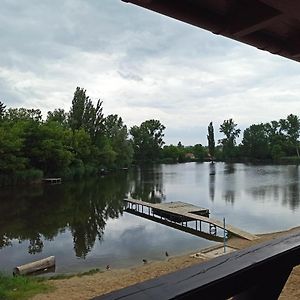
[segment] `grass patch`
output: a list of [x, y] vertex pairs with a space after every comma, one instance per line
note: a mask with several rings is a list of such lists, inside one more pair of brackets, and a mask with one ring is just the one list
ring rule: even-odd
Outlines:
[[96, 269], [92, 269], [88, 271], [84, 272], [77, 273], [73, 274], [62, 274], [56, 275], [49, 277], [49, 280], [58, 280], [69, 279], [73, 277], [79, 277], [91, 275], [98, 273], [100, 273], [104, 272], [99, 269], [97, 267]]
[[69, 279], [76, 276], [76, 274], [61, 274], [57, 275], [54, 275], [48, 278], [48, 280], [58, 280]]
[[19, 300], [28, 299], [36, 294], [50, 291], [52, 288], [43, 281], [37, 278], [28, 277], [20, 276], [14, 277], [6, 276], [0, 273], [0, 300]]
[[92, 269], [88, 271], [79, 273], [76, 275], [79, 277], [91, 275], [102, 272], [104, 272], [99, 269], [97, 267], [96, 269]]

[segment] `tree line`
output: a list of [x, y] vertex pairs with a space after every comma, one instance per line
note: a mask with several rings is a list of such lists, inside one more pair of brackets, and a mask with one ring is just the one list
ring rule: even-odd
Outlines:
[[159, 157], [161, 149], [164, 143], [163, 139], [165, 127], [157, 120], [146, 120], [139, 126], [133, 126], [128, 130], [121, 117], [115, 114], [104, 116], [103, 111], [103, 102], [99, 100], [94, 104], [83, 88], [76, 87], [69, 112], [59, 108], [48, 112], [44, 121], [40, 109], [8, 108], [0, 100], [0, 186], [34, 181], [49, 176], [61, 177], [65, 179], [71, 179], [99, 173], [100, 171], [113, 170], [128, 168], [133, 162], [138, 164], [156, 161]]
[[22, 181], [38, 179], [44, 176], [56, 176], [66, 178], [73, 178], [96, 173], [102, 168], [120, 168], [127, 167], [131, 164], [133, 155], [132, 145], [128, 137], [128, 130], [121, 117], [117, 115], [109, 115], [104, 118], [102, 101], [98, 100], [95, 106], [84, 89], [77, 87], [75, 91], [70, 110], [67, 112], [62, 109], [57, 109], [48, 112], [46, 120], [42, 120], [42, 115], [40, 109], [10, 108], [6, 109], [5, 104], [0, 101], [0, 185], [17, 183]]
[[260, 160], [279, 161], [300, 162], [299, 155], [299, 146], [300, 120], [298, 116], [290, 113], [285, 119], [276, 120], [266, 123], [255, 124], [251, 125], [243, 131], [243, 136], [240, 144], [237, 145], [237, 138], [240, 136], [241, 130], [237, 128], [237, 124], [232, 119], [226, 120], [220, 126], [220, 132], [224, 134], [225, 137], [219, 141], [219, 145], [215, 150], [216, 153], [212, 156], [216, 157], [222, 160]]
[[147, 120], [128, 129], [120, 116], [112, 114], [104, 116], [103, 111], [103, 102], [99, 100], [94, 104], [83, 88], [77, 87], [74, 93], [70, 110], [57, 109], [48, 112], [47, 116], [44, 121], [40, 109], [8, 108], [0, 100], [0, 185], [37, 180], [45, 176], [55, 176], [69, 179], [97, 173], [101, 170], [127, 168], [132, 164], [142, 164], [150, 162], [162, 162], [169, 163], [190, 161], [217, 160], [235, 160], [239, 159], [278, 160], [287, 156], [294, 156], [299, 158], [299, 141], [300, 121], [298, 116], [291, 114], [285, 119], [252, 125], [244, 130], [242, 142], [237, 146], [237, 140], [241, 131], [232, 119], [226, 120], [221, 124], [219, 130], [224, 136], [216, 145], [212, 121], [208, 127], [208, 146], [197, 144], [193, 146], [183, 146], [180, 141], [177, 145], [165, 145], [164, 138], [165, 126], [158, 120]]
[[274, 120], [270, 122], [251, 125], [243, 131], [243, 135], [240, 143], [238, 145], [237, 140], [240, 136], [241, 130], [232, 118], [223, 121], [219, 128], [219, 132], [225, 136], [216, 143], [214, 133], [214, 127], [212, 122], [209, 123], [207, 136], [208, 146], [203, 146], [200, 144], [193, 146], [183, 147], [180, 142], [177, 146], [172, 145], [163, 147], [162, 154], [164, 159], [169, 159], [174, 162], [194, 160], [199, 161], [207, 160], [212, 161], [216, 160], [221, 161], [262, 161], [285, 162], [300, 162], [299, 151], [300, 120], [297, 115], [289, 114], [286, 119]]

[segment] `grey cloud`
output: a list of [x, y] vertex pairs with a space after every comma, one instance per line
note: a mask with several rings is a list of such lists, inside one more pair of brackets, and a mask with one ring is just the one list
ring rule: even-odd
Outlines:
[[297, 101], [300, 65], [205, 31], [197, 28], [117, 0], [59, 0], [47, 1], [29, 0], [22, 2], [15, 0], [2, 0], [0, 14], [1, 38], [0, 67], [0, 97], [10, 106], [23, 105], [35, 107], [42, 105], [47, 110], [58, 107], [69, 108], [75, 87], [79, 85], [87, 89], [90, 96], [95, 99], [104, 98], [104, 104], [109, 113], [118, 113], [126, 120], [133, 120], [139, 123], [145, 118], [160, 118], [167, 126], [166, 138], [170, 142], [180, 139], [186, 143], [180, 135], [184, 135], [187, 141], [198, 141], [198, 136], [202, 136], [202, 141], [206, 143], [206, 128], [209, 120], [218, 123], [233, 116], [241, 126], [246, 126], [254, 122], [266, 121], [284, 116], [288, 111], [296, 114], [299, 107]]

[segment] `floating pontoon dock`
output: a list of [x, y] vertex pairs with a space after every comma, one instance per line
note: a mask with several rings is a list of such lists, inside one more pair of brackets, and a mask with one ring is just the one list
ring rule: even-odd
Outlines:
[[44, 178], [43, 181], [44, 183], [53, 184], [59, 184], [63, 181], [62, 180], [61, 178]]
[[[155, 204], [133, 199], [123, 199], [126, 203], [126, 207], [125, 211], [172, 227], [200, 236], [215, 240], [218, 239], [218, 230], [224, 234], [224, 224], [220, 221], [209, 217], [209, 209], [202, 208], [183, 202], [175, 202]], [[226, 233], [227, 233], [244, 238], [248, 240], [253, 240], [258, 238], [256, 236], [226, 223]], [[203, 231], [206, 227], [207, 232]]]

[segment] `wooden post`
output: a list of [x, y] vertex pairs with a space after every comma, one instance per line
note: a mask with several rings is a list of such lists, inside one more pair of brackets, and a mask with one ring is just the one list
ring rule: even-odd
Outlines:
[[55, 266], [55, 257], [53, 256], [51, 256], [44, 259], [26, 264], [24, 265], [18, 266], [14, 268], [13, 273], [15, 275], [24, 275], [36, 272], [42, 270], [50, 268]]

